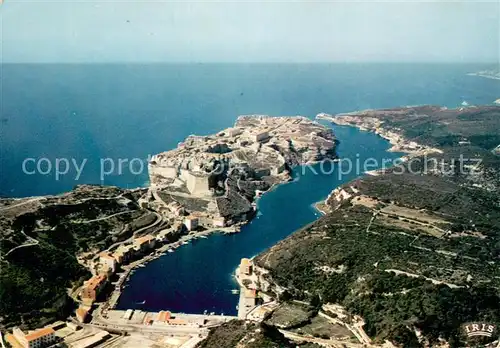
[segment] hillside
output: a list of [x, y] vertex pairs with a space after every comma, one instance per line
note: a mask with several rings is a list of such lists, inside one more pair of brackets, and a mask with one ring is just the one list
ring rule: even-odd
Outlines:
[[0, 261], [0, 310], [1, 326], [22, 325], [28, 327], [35, 327], [52, 320], [66, 318], [73, 308], [72, 289], [76, 289], [91, 274], [84, 266], [93, 253], [103, 250], [116, 242], [130, 237], [136, 224], [146, 223], [151, 212], [140, 208], [137, 202], [141, 190], [127, 191], [112, 187], [90, 186], [78, 186], [71, 192], [57, 196], [45, 196], [22, 199], [0, 199], [0, 224], [1, 228]]
[[[371, 338], [380, 343], [386, 339], [405, 347], [436, 345], [443, 339], [455, 347], [464, 344], [464, 337], [460, 330], [462, 323], [484, 321], [500, 324], [500, 196], [500, 158], [492, 152], [500, 143], [500, 107], [486, 107], [452, 110], [436, 107], [420, 107], [360, 112], [330, 117], [335, 123], [352, 125], [375, 131], [387, 137], [391, 136], [394, 145], [412, 147], [415, 151], [403, 164], [371, 176], [366, 176], [338, 188], [329, 197], [324, 208], [328, 212], [325, 216], [258, 256], [254, 262], [270, 272], [266, 277], [278, 292], [284, 291], [294, 299], [309, 300], [317, 294], [323, 303], [339, 303], [352, 314], [360, 315], [366, 322], [364, 329]], [[400, 139], [394, 140], [394, 134], [402, 135]]]
[[318, 348], [321, 346], [310, 343], [298, 344], [285, 338], [278, 330], [271, 326], [264, 324], [260, 325], [252, 322], [247, 322], [239, 320], [233, 320], [218, 327], [212, 330], [207, 338], [198, 344], [196, 348], [233, 348], [237, 347], [242, 348], [294, 348], [298, 347], [303, 348]]

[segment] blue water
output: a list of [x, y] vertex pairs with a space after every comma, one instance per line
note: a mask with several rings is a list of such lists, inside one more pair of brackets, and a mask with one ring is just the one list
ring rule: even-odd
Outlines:
[[[327, 196], [330, 191], [337, 186], [353, 179], [362, 174], [355, 170], [347, 174], [349, 166], [347, 163], [337, 164], [328, 163], [327, 165], [316, 165], [312, 168], [298, 167], [293, 171], [296, 181], [279, 186], [271, 192], [265, 194], [258, 202], [259, 216], [244, 227], [239, 234], [229, 235], [214, 235], [185, 246], [150, 263], [144, 268], [136, 270], [120, 298], [118, 305], [119, 309], [138, 308], [153, 311], [163, 309], [168, 309], [176, 312], [201, 313], [205, 310], [235, 315], [238, 295], [231, 294], [231, 290], [239, 288], [232, 277], [235, 268], [243, 257], [253, 256], [270, 247], [294, 231], [315, 220], [318, 216], [312, 205]], [[382, 163], [383, 159], [391, 160], [400, 157], [400, 153], [387, 153], [388, 142], [372, 133], [363, 132], [351, 127], [334, 126], [334, 130], [338, 138], [342, 140], [338, 148], [339, 157], [352, 159], [354, 169], [358, 160], [362, 164], [366, 158], [373, 158]], [[137, 305], [145, 300], [145, 305]]]
[[[71, 189], [75, 184], [98, 183], [128, 187], [135, 187], [147, 184], [147, 172], [124, 164], [120, 173], [117, 167], [119, 160], [146, 159], [148, 155], [172, 148], [189, 134], [209, 134], [231, 125], [239, 114], [301, 115], [313, 117], [320, 112], [336, 113], [368, 108], [378, 108], [420, 104], [437, 104], [450, 107], [459, 106], [464, 100], [471, 104], [489, 104], [500, 96], [500, 81], [464, 75], [468, 72], [492, 68], [483, 65], [378, 64], [244, 65], [240, 64], [154, 64], [150, 65], [1, 65], [0, 174], [0, 196], [25, 196], [60, 193]], [[228, 236], [216, 235], [181, 248], [137, 271], [120, 300], [121, 308], [168, 309], [185, 312], [200, 313], [204, 310], [234, 314], [237, 297], [229, 292], [236, 287], [231, 276], [240, 258], [257, 254], [304, 225], [318, 218], [310, 204], [326, 197], [333, 188], [357, 176], [356, 171], [339, 179], [338, 168], [330, 175], [315, 175], [309, 170], [303, 176], [299, 167], [295, 172], [296, 182], [280, 186], [259, 200], [260, 215], [238, 234]], [[386, 154], [387, 143], [375, 135], [344, 127], [334, 127], [340, 143], [338, 150], [341, 157], [361, 160], [369, 156], [377, 159], [394, 158], [397, 154]], [[53, 167], [57, 158], [72, 160], [78, 165], [87, 160], [79, 180], [75, 180], [77, 172], [73, 166], [57, 181]], [[40, 169], [48, 174], [25, 174], [22, 169], [23, 161], [29, 158], [36, 160], [47, 158]], [[101, 176], [101, 161], [107, 158], [115, 162], [115, 170], [112, 175]], [[30, 161], [29, 172], [35, 169]], [[135, 305], [145, 300], [145, 306]]]
[[[465, 99], [471, 104], [490, 103], [500, 95], [498, 81], [464, 75], [468, 72], [489, 68], [481, 65], [383, 64], [302, 64], [296, 65], [234, 64], [68, 65], [18, 65], [2, 64], [0, 71], [1, 118], [0, 123], [0, 196], [25, 196], [60, 193], [69, 190], [77, 183], [99, 183], [130, 187], [140, 186], [148, 182], [146, 170], [139, 173], [140, 166], [123, 165], [119, 176], [117, 159], [146, 159], [147, 155], [170, 149], [191, 133], [205, 134], [214, 132], [233, 123], [237, 115], [253, 113], [313, 116], [322, 111], [332, 113], [368, 108], [376, 108], [429, 103], [456, 107]], [[79, 180], [75, 180], [77, 172], [72, 165], [67, 174], [56, 180], [54, 169], [45, 176], [37, 172], [31, 176], [22, 171], [23, 160], [30, 158], [37, 160], [46, 157], [53, 167], [57, 158], [73, 159], [79, 166], [86, 158], [87, 162]], [[116, 163], [114, 174], [101, 177], [100, 159], [112, 158]], [[48, 168], [45, 159], [40, 168], [44, 173]], [[27, 169], [31, 173], [35, 168], [31, 161]]]

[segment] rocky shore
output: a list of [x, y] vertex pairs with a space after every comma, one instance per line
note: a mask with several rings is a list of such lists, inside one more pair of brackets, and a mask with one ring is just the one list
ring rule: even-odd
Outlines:
[[[355, 112], [333, 115], [322, 113], [318, 114], [315, 118], [326, 120], [338, 125], [349, 126], [353, 126], [366, 131], [371, 131], [379, 135], [390, 142], [392, 146], [388, 151], [393, 152], [404, 152], [413, 155], [424, 155], [434, 153], [441, 153], [441, 150], [433, 147], [423, 145], [411, 140], [405, 138], [401, 131], [397, 129], [392, 129], [386, 126], [379, 116], [385, 112], [388, 112], [385, 110], [364, 110]], [[404, 114], [412, 109], [411, 107], [406, 107], [399, 110], [395, 109], [391, 110], [400, 114]]]
[[229, 226], [247, 221], [255, 214], [255, 200], [262, 194], [276, 185], [290, 180], [290, 167], [336, 158], [335, 138], [331, 129], [304, 117], [275, 117], [253, 115], [240, 116], [234, 126], [213, 135], [203, 136], [191, 135], [175, 149], [152, 156], [149, 167], [151, 188], [146, 202], [151, 208], [174, 218], [187, 215], [196, 220], [196, 224], [206, 228]]
[[[0, 200], [0, 225], [2, 229], [1, 255], [3, 284], [11, 284], [3, 295], [20, 298], [21, 302], [8, 300], [1, 312], [4, 327], [23, 323], [27, 327], [38, 327], [48, 321], [71, 315], [72, 301], [77, 301], [83, 283], [96, 273], [105, 273], [105, 279], [112, 275], [115, 262], [109, 268], [105, 264], [112, 253], [117, 263], [131, 264], [130, 269], [153, 259], [197, 237], [203, 238], [214, 232], [232, 233], [256, 214], [256, 198], [276, 185], [291, 180], [290, 169], [294, 166], [335, 157], [335, 139], [332, 130], [304, 117], [241, 116], [233, 127], [210, 136], [190, 136], [175, 149], [154, 156], [149, 164], [151, 187], [128, 190], [113, 187], [86, 185], [78, 186], [70, 192], [59, 195]], [[38, 321], [41, 312], [51, 313]], [[130, 254], [134, 254], [132, 260], [124, 261]], [[53, 259], [65, 260], [54, 264]], [[33, 297], [34, 292], [44, 296]]]
[[[315, 206], [325, 215], [252, 259], [255, 269], [264, 274], [262, 291], [276, 293], [279, 306], [300, 301], [321, 306], [319, 316], [335, 314], [329, 318], [340, 319], [340, 314], [331, 309], [337, 308], [349, 317], [359, 319], [354, 323], [346, 321], [344, 327], [353, 328], [359, 346], [437, 347], [442, 346], [476, 346], [475, 341], [463, 335], [462, 324], [486, 318], [497, 326], [499, 321], [497, 249], [498, 241], [498, 190], [500, 162], [499, 155], [499, 108], [490, 106], [450, 109], [432, 106], [419, 106], [379, 110], [369, 110], [333, 116], [319, 113], [318, 118], [375, 132], [387, 139], [400, 151], [408, 152], [407, 160], [396, 170], [390, 169], [353, 180], [333, 190], [325, 202]], [[488, 347], [498, 346], [495, 336], [485, 341]], [[476, 263], [480, 258], [492, 268], [477, 268]], [[473, 159], [481, 159], [481, 164], [472, 167]]]

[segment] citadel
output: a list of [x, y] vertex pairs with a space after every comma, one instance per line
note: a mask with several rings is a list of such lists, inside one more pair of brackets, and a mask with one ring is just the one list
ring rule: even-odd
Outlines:
[[150, 188], [147, 201], [154, 206], [155, 210], [178, 216], [189, 215], [190, 220], [206, 227], [222, 227], [246, 221], [255, 213], [255, 199], [263, 192], [268, 190], [274, 185], [290, 180], [289, 170], [292, 166], [305, 164], [335, 157], [335, 140], [332, 130], [304, 117], [275, 117], [252, 115], [239, 117], [234, 126], [213, 135], [205, 136], [190, 136], [173, 150], [154, 155], [149, 162]]

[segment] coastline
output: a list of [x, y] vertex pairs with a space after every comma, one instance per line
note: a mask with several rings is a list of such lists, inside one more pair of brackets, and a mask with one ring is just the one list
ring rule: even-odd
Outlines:
[[[295, 151], [283, 154], [283, 159], [286, 164], [282, 171], [274, 175], [271, 169], [270, 184], [265, 190], [255, 188], [254, 197], [251, 203], [251, 212], [246, 214], [245, 218], [228, 223], [223, 227], [214, 227], [202, 232], [192, 232], [186, 236], [182, 236], [180, 240], [164, 245], [160, 249], [156, 249], [153, 253], [135, 262], [133, 268], [142, 267], [146, 264], [165, 255], [165, 251], [181, 247], [184, 242], [200, 237], [207, 237], [213, 233], [238, 233], [242, 227], [250, 223], [257, 215], [259, 210], [258, 206], [261, 197], [282, 185], [291, 183], [300, 179], [293, 176], [294, 169], [298, 167], [317, 164], [329, 159], [337, 160], [335, 135], [330, 127], [322, 125], [315, 121], [302, 117], [282, 117], [270, 118], [266, 116], [239, 116], [236, 125], [240, 122], [270, 122], [275, 125], [263, 143], [259, 144], [259, 148], [268, 147], [268, 142], [276, 144], [276, 130], [285, 126], [283, 130], [289, 132], [294, 131], [289, 136], [293, 139], [303, 140], [301, 133], [311, 134], [307, 141], [300, 144], [299, 148], [306, 148], [308, 153], [303, 156], [297, 156]], [[170, 208], [158, 193], [164, 183], [156, 174], [172, 173], [171, 166], [186, 157], [193, 160], [190, 150], [182, 146], [155, 156], [151, 162], [150, 167], [154, 167], [150, 176], [150, 186], [149, 191], [153, 191], [151, 196], [162, 205], [152, 206], [151, 202], [147, 203], [160, 213], [163, 206]], [[133, 272], [129, 272], [117, 291], [121, 292], [129, 281]], [[233, 127], [219, 132], [217, 136], [224, 132], [230, 133], [241, 134], [241, 130], [236, 132]], [[200, 137], [192, 136], [185, 141], [189, 144], [190, 138], [200, 142], [200, 139], [210, 139], [211, 136]], [[199, 195], [192, 193], [192, 200], [200, 200], [207, 199], [203, 195]], [[115, 306], [119, 300], [119, 295], [111, 305]], [[313, 139], [318, 140], [320, 145], [313, 143]], [[226, 190], [231, 189], [225, 181]], [[197, 145], [193, 148], [198, 149], [201, 145]], [[166, 168], [168, 172], [164, 172], [162, 168]], [[187, 150], [187, 155], [181, 153]], [[165, 187], [169, 187], [168, 181]], [[189, 214], [197, 214], [196, 211]], [[321, 153], [320, 149], [326, 150]], [[273, 156], [272, 152], [268, 156]]]
[[[323, 113], [318, 114], [315, 118], [329, 121], [338, 125], [355, 127], [362, 131], [367, 131], [376, 134], [387, 141], [392, 145], [386, 152], [402, 152], [408, 154], [401, 157], [402, 161], [409, 157], [418, 156], [434, 153], [442, 153], [442, 150], [417, 143], [417, 142], [406, 139], [403, 134], [388, 130], [383, 127], [383, 122], [377, 121], [373, 123], [373, 118], [366, 114], [377, 110], [367, 109], [369, 110], [364, 110], [347, 113], [343, 113], [334, 115]], [[403, 107], [407, 109], [411, 107]]]
[[[357, 128], [357, 129], [375, 134], [386, 141], [393, 146], [386, 149], [385, 152], [405, 152], [398, 149], [395, 151], [394, 137], [387, 136], [385, 133], [376, 131], [372, 129], [366, 128], [358, 124], [345, 123], [341, 122], [335, 122], [333, 116], [328, 115], [329, 117], [319, 116], [324, 114], [318, 114], [318, 119], [321, 119], [331, 121], [331, 123], [343, 126], [347, 126]], [[337, 190], [341, 189], [342, 185], [332, 189], [326, 198], [316, 202], [311, 205], [313, 209], [322, 216], [326, 215], [331, 211], [327, 202], [334, 196]], [[384, 169], [381, 168], [365, 172], [353, 179], [343, 184], [343, 185], [347, 185], [352, 181], [368, 175], [379, 175], [383, 173], [379, 172]], [[241, 289], [247, 289], [239, 277], [240, 271], [240, 265], [238, 265], [232, 273], [233, 277], [237, 282]], [[289, 235], [291, 235], [306, 228], [317, 220], [314, 221], [301, 227]], [[253, 265], [253, 261], [258, 255], [258, 254], [248, 258], [248, 259]], [[281, 286], [275, 283], [271, 280], [268, 285], [273, 285], [279, 287]], [[398, 159], [403, 159], [410, 154], [407, 153]], [[342, 160], [342, 158], [336, 158], [335, 161], [338, 162]], [[260, 270], [270, 272], [265, 267]], [[357, 115], [358, 112], [354, 112], [350, 114]], [[442, 152], [440, 150], [436, 149], [438, 152]], [[402, 135], [398, 135], [402, 138]], [[257, 290], [261, 290], [258, 287]], [[254, 308], [260, 307], [258, 306]]]
[[[165, 244], [159, 248], [154, 250], [152, 254], [146, 255], [142, 259], [135, 261], [130, 269], [127, 266], [127, 276], [121, 285], [122, 289], [119, 291], [122, 291], [124, 286], [126, 286], [133, 274], [133, 271], [144, 266], [153, 261], [165, 256], [169, 255], [165, 253], [170, 249], [176, 250], [184, 245], [182, 242], [190, 242], [199, 238], [208, 238], [212, 235], [217, 233], [225, 235], [240, 233], [242, 227], [249, 224], [258, 215], [258, 203], [263, 196], [283, 185], [292, 184], [299, 181], [301, 177], [294, 178], [291, 174], [289, 178], [290, 179], [275, 183], [266, 191], [261, 191], [254, 201], [255, 209], [255, 214], [249, 219], [240, 223], [222, 228], [215, 228], [193, 234], [184, 235], [177, 241], [171, 243]], [[292, 170], [298, 167], [317, 164], [318, 164], [324, 161], [314, 161], [314, 162], [303, 164], [297, 164], [290, 168]], [[233, 278], [237, 279], [235, 271], [239, 269], [239, 265], [231, 274]], [[320, 211], [323, 215], [327, 212]], [[254, 258], [258, 255], [254, 255], [250, 259]], [[315, 204], [313, 204], [313, 208], [316, 209]], [[321, 201], [317, 203], [324, 202], [325, 201]], [[241, 285], [239, 281], [236, 282]], [[117, 305], [115, 304], [112, 308]], [[338, 159], [333, 160], [337, 161]]]
[[467, 76], [473, 76], [485, 78], [490, 79], [496, 80], [500, 80], [500, 78], [499, 76], [491, 75], [483, 73], [468, 73]]
[[[130, 278], [133, 274], [132, 271], [141, 265], [145, 265], [154, 260], [162, 256], [161, 254], [173, 247], [177, 248], [182, 246], [182, 241], [190, 241], [196, 237], [193, 235], [187, 235], [175, 242], [166, 244], [140, 260], [137, 260], [130, 269], [121, 285], [129, 284]], [[264, 194], [272, 192], [282, 185], [300, 181], [301, 177], [297, 177], [290, 175], [286, 178], [288, 179], [273, 183], [267, 190], [259, 192], [258, 197], [254, 200], [255, 207], [257, 207], [260, 202], [260, 198], [264, 196]], [[207, 231], [201, 232], [195, 232], [208, 237], [214, 233], [233, 233], [237, 232], [237, 228], [230, 231], [221, 231], [221, 228], [214, 228]], [[300, 164], [296, 164], [290, 167], [289, 175], [290, 174], [292, 170], [298, 167], [317, 164], [323, 162], [319, 160], [317, 161], [309, 161], [306, 163]], [[246, 225], [253, 220], [251, 218], [247, 221], [242, 222], [239, 226]], [[147, 190], [147, 188], [141, 188], [137, 189], [133, 189], [130, 191], [141, 190]], [[384, 144], [384, 152], [387, 152], [387, 148]], [[290, 231], [292, 233], [298, 229], [296, 228]], [[334, 161], [339, 161], [337, 157]], [[331, 193], [331, 189], [329, 189], [328, 193]], [[120, 292], [124, 289], [121, 287]], [[322, 214], [326, 213], [323, 210]], [[118, 302], [119, 296], [116, 299]], [[303, 227], [304, 226], [300, 226], [299, 229]], [[263, 248], [260, 252], [264, 250]]]
[[[382, 178], [369, 178], [361, 180], [354, 185], [348, 182], [334, 190], [336, 194], [328, 196], [327, 200], [338, 201], [339, 205], [331, 204], [332, 214], [321, 220], [314, 227], [302, 234], [297, 234], [256, 258], [257, 264], [276, 275], [275, 280], [269, 279], [272, 284], [278, 286], [284, 284], [296, 285], [293, 289], [298, 296], [306, 296], [317, 291], [323, 294], [323, 289], [318, 286], [310, 285], [316, 282], [322, 285], [323, 273], [311, 279], [310, 273], [306, 275], [304, 269], [310, 265], [329, 265], [319, 270], [326, 273], [335, 271], [329, 263], [331, 259], [334, 266], [339, 265], [338, 261], [346, 250], [352, 253], [351, 248], [342, 248], [341, 240], [349, 240], [348, 246], [361, 244], [361, 240], [366, 237], [369, 233], [374, 235], [373, 240], [367, 237], [367, 241], [357, 252], [363, 256], [363, 249], [369, 248], [374, 242], [373, 255], [366, 261], [360, 261], [359, 264], [366, 262], [366, 266], [363, 270], [358, 272], [358, 279], [345, 287], [347, 293], [356, 291], [355, 283], [364, 281], [378, 272], [384, 271], [397, 275], [404, 274], [409, 277], [420, 278], [437, 287], [444, 285], [445, 290], [451, 293], [457, 289], [467, 289], [489, 281], [490, 276], [488, 271], [476, 276], [470, 270], [466, 278], [452, 278], [456, 275], [450, 275], [437, 272], [430, 275], [422, 271], [436, 266], [430, 261], [423, 262], [427, 252], [446, 255], [443, 259], [449, 255], [461, 255], [457, 252], [452, 254], [447, 248], [455, 250], [459, 249], [453, 243], [469, 245], [474, 236], [479, 239], [477, 244], [482, 246], [481, 236], [473, 235], [467, 235], [468, 231], [459, 233], [445, 227], [456, 219], [463, 217], [472, 224], [476, 222], [477, 217], [482, 218], [479, 208], [473, 213], [468, 210], [468, 204], [464, 209], [458, 210], [456, 202], [452, 202], [449, 209], [436, 212], [439, 208], [434, 210], [427, 205], [432, 196], [426, 189], [432, 192], [442, 185], [448, 185], [467, 196], [467, 203], [471, 205], [480, 206], [480, 195], [476, 192], [467, 192], [466, 188], [471, 187], [478, 191], [481, 186], [472, 183], [464, 184], [458, 180], [448, 179], [443, 172], [431, 172], [428, 177], [422, 172], [406, 172], [404, 177], [399, 177], [394, 173], [384, 173], [377, 170], [361, 175], [383, 175]], [[404, 244], [419, 250], [420, 254], [405, 264], [399, 260], [406, 259], [405, 253], [410, 253], [406, 247], [402, 248], [399, 257], [394, 256], [396, 267], [391, 263], [383, 264], [388, 258], [386, 253], [380, 253], [380, 260], [378, 256], [379, 246], [375, 247], [376, 243], [384, 244], [377, 240], [387, 231], [392, 230], [407, 239]], [[341, 115], [339, 120], [331, 116], [321, 118], [330, 120], [334, 123], [372, 132], [388, 140], [385, 136], [387, 133], [380, 131], [381, 127], [366, 127], [363, 113], [356, 113], [357, 120], [350, 119], [351, 122], [344, 122]], [[465, 146], [457, 141], [452, 150], [443, 145], [442, 150], [418, 144], [419, 149], [405, 156], [420, 156], [431, 151], [447, 155], [454, 150], [466, 151]], [[351, 310], [359, 308], [351, 305], [352, 298], [348, 295], [341, 298], [345, 302], [339, 302]], [[315, 255], [319, 249], [326, 255], [330, 255], [327, 251], [335, 250], [339, 252], [330, 258], [320, 256], [311, 258], [311, 254]], [[323, 242], [326, 248], [320, 249], [315, 242], [310, 242], [314, 235], [318, 240], [325, 239], [332, 239], [331, 242]], [[366, 294], [376, 293], [376, 290], [372, 291], [363, 284], [359, 289], [359, 294]], [[432, 138], [416, 137], [414, 139], [421, 139], [429, 144], [442, 144]], [[325, 214], [324, 203], [320, 201], [313, 205], [317, 210]], [[458, 108], [453, 111], [452, 117], [460, 117], [466, 112]], [[412, 142], [402, 136], [400, 131], [397, 144]], [[334, 297], [339, 288], [335, 287], [324, 298]], [[367, 314], [362, 313], [365, 320], [373, 325], [374, 319]], [[378, 313], [379, 309], [369, 303], [370, 313]], [[417, 239], [426, 240], [426, 244], [412, 246]], [[491, 150], [491, 145], [484, 145], [483, 150], [487, 155]], [[384, 118], [383, 111], [378, 115], [390, 125], [391, 118]], [[346, 228], [345, 221], [352, 222], [353, 226], [352, 230]], [[389, 293], [379, 290], [379, 296], [383, 299]], [[359, 233], [362, 237], [357, 240], [349, 234]], [[493, 223], [489, 226], [483, 227], [486, 232], [492, 230]], [[485, 197], [490, 197], [491, 192], [485, 187]], [[433, 312], [421, 314], [423, 318], [431, 316]], [[497, 117], [498, 111], [493, 109], [492, 118]], [[472, 256], [468, 254], [460, 257], [472, 259], [476, 254]], [[467, 236], [470, 240], [457, 241], [463, 236]], [[374, 339], [381, 337], [371, 332], [370, 336]], [[491, 211], [495, 211], [496, 203], [489, 206]], [[430, 226], [430, 228], [412, 227], [411, 225]], [[424, 110], [425, 117], [431, 117], [435, 115], [430, 112], [428, 116]], [[398, 310], [402, 312], [409, 311], [406, 307]], [[441, 116], [440, 110], [436, 110], [437, 117]], [[466, 145], [478, 146], [471, 141]], [[469, 175], [468, 171], [456, 175]], [[417, 337], [429, 338], [429, 336], [420, 336], [417, 333]], [[445, 191], [439, 198], [447, 196]], [[444, 117], [437, 119], [444, 123]], [[465, 120], [463, 127], [469, 127]], [[478, 280], [474, 283], [470, 282], [473, 278]], [[451, 132], [456, 129], [451, 124]], [[301, 263], [295, 260], [301, 257]], [[406, 294], [406, 287], [401, 293]], [[472, 308], [472, 315], [477, 315]], [[292, 276], [295, 282], [289, 281]], [[357, 211], [359, 205], [364, 206]], [[476, 115], [481, 115], [481, 109]], [[402, 118], [407, 115], [397, 115]], [[396, 337], [390, 337], [397, 342]], [[414, 269], [415, 265], [422, 266]], [[451, 235], [454, 239], [447, 239]], [[372, 274], [373, 266], [376, 270]], [[402, 302], [395, 302], [396, 306]], [[388, 307], [387, 311], [391, 311], [391, 307]], [[436, 198], [437, 203], [442, 201]], [[392, 247], [391, 242], [386, 244]], [[491, 289], [496, 289], [494, 284]], [[451, 117], [445, 112], [445, 116]], [[409, 114], [413, 116], [411, 110]], [[490, 218], [489, 213], [486, 218]], [[437, 247], [437, 243], [442, 243]], [[444, 263], [449, 261], [439, 261]], [[288, 266], [293, 262], [293, 266]], [[307, 281], [302, 280], [306, 277]], [[500, 145], [496, 148], [500, 149]], [[343, 235], [340, 231], [344, 231]]]
[[[368, 128], [359, 123], [347, 122], [338, 119], [336, 116], [355, 116], [362, 115], [364, 112], [372, 110], [365, 110], [361, 111], [355, 111], [348, 113], [344, 113], [334, 116], [324, 113], [319, 113], [315, 118], [325, 120], [337, 125], [357, 128], [361, 131], [369, 132], [377, 135], [393, 146], [385, 150], [385, 152], [401, 152], [406, 154], [398, 158], [404, 161], [411, 156], [415, 156], [432, 153], [443, 153], [440, 149], [431, 148], [418, 144], [416, 145], [426, 150], [422, 151], [414, 151], [413, 153], [407, 152], [399, 147], [402, 138], [404, 142], [409, 143], [410, 141], [405, 139], [402, 134], [393, 135], [376, 128]], [[316, 202], [310, 206], [323, 217], [331, 211], [327, 202], [331, 199], [342, 186], [339, 186], [330, 191], [330, 192], [326, 198]], [[347, 185], [352, 181], [368, 175], [377, 176], [383, 174], [383, 167], [365, 172], [343, 185]], [[233, 278], [238, 279], [239, 265], [233, 273]], [[309, 225], [303, 226], [296, 231], [292, 232], [292, 234], [305, 228], [305, 227]], [[335, 161], [341, 161], [343, 158], [336, 158]], [[252, 260], [258, 255], [254, 255], [249, 259]], [[239, 281], [240, 286], [244, 286]]]
[[[258, 211], [258, 204], [261, 198], [268, 193], [269, 193], [283, 185], [291, 184], [300, 180], [300, 177], [296, 178], [290, 175], [288, 179], [275, 183], [274, 182], [270, 188], [264, 191], [259, 191], [258, 195], [253, 203], [255, 207], [255, 214], [249, 219], [233, 225], [222, 227], [213, 228], [191, 234], [184, 235], [177, 241], [165, 244], [159, 248], [154, 250], [154, 254], [167, 252], [171, 248], [176, 249], [182, 247], [182, 242], [195, 240], [201, 237], [202, 238], [218, 233], [226, 235], [236, 233], [240, 233], [242, 227], [249, 224], [257, 215]], [[138, 260], [133, 264], [135, 265], [132, 269], [138, 268], [141, 265], [157, 259], [160, 257], [166, 255], [150, 255], [145, 256], [143, 259]], [[291, 167], [291, 172], [294, 168], [310, 165], [318, 164], [324, 161], [315, 161], [309, 163], [301, 164], [297, 164]]]
[[[82, 286], [72, 292], [71, 296], [81, 309], [90, 310], [88, 303], [99, 303], [98, 311], [116, 308], [125, 287], [129, 284], [134, 271], [188, 243], [198, 238], [206, 238], [215, 233], [232, 234], [240, 231], [241, 226], [246, 225], [256, 217], [259, 201], [264, 194], [276, 190], [279, 186], [297, 181], [297, 177], [292, 173], [297, 167], [317, 164], [325, 160], [337, 158], [335, 136], [331, 128], [304, 117], [278, 117], [249, 116], [238, 118], [238, 122], [249, 122], [248, 126], [250, 130], [243, 141], [255, 138], [255, 142], [245, 147], [245, 151], [259, 158], [260, 162], [250, 162], [255, 158], [249, 157], [250, 170], [262, 170], [261, 164], [266, 165], [263, 176], [269, 175], [270, 179], [265, 189], [255, 186], [253, 199], [248, 202], [250, 209], [244, 213], [244, 218], [226, 222], [219, 226], [215, 226], [215, 219], [204, 225], [199, 225], [205, 229], [201, 231], [196, 227], [188, 227], [186, 220], [199, 217], [195, 215], [197, 206], [187, 206], [186, 212], [179, 214], [174, 213], [163, 199], [154, 197], [158, 187], [150, 174], [149, 187], [140, 187], [128, 189], [105, 185], [82, 185], [87, 191], [75, 189], [55, 195], [49, 195], [3, 199], [4, 205], [0, 207], [0, 211], [5, 209], [21, 215], [27, 208], [36, 203], [36, 209], [43, 209], [45, 200], [57, 210], [59, 204], [79, 209], [81, 204], [89, 199], [116, 200], [117, 206], [133, 204], [142, 215], [134, 216], [132, 220], [126, 221], [120, 233], [127, 232], [108, 244], [95, 245], [88, 249], [76, 251], [75, 257], [78, 263], [91, 273], [92, 277], [86, 280]], [[95, 279], [103, 278], [105, 283], [110, 283], [117, 269], [121, 269], [117, 283], [113, 283], [111, 294], [101, 301], [96, 302], [96, 298], [88, 301], [82, 298], [82, 291]], [[89, 218], [82, 214], [83, 221], [112, 221], [110, 228], [117, 222], [113, 218], [117, 212], [111, 211], [110, 213], [100, 212]], [[202, 194], [178, 190], [170, 196], [188, 198], [195, 203], [208, 199]], [[256, 120], [266, 123], [266, 130], [257, 129], [256, 136], [252, 123]], [[129, 250], [134, 249], [125, 257], [117, 256], [123, 249], [117, 251], [117, 247], [122, 245]], [[284, 163], [274, 172], [276, 164], [273, 160], [276, 153]], [[146, 248], [138, 245], [146, 238], [155, 239]], [[233, 198], [226, 194], [222, 197], [227, 199], [230, 206]], [[221, 138], [220, 132], [212, 136], [219, 142]], [[225, 181], [225, 190], [235, 190]], [[262, 140], [258, 137], [263, 131], [266, 136]], [[100, 198], [100, 190], [112, 193], [103, 193], [104, 197]], [[110, 258], [114, 258], [113, 265], [107, 263]], [[194, 153], [200, 153], [199, 148], [194, 147]], [[210, 154], [210, 145], [205, 151]], [[264, 180], [259, 175], [256, 180]], [[289, 146], [293, 140], [295, 146]], [[149, 218], [140, 221], [143, 216]], [[155, 219], [151, 218], [152, 214], [156, 215]], [[210, 136], [195, 138], [202, 139]]]

